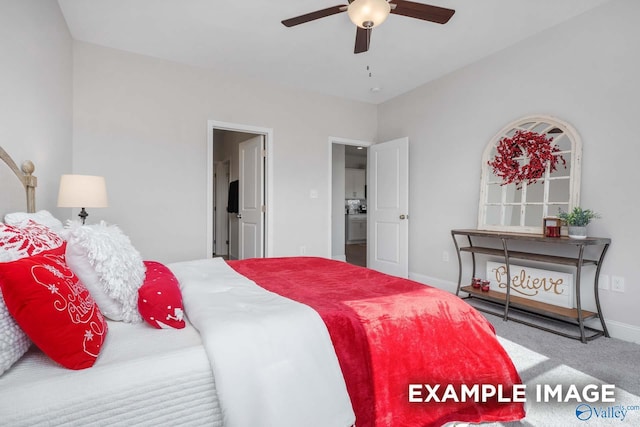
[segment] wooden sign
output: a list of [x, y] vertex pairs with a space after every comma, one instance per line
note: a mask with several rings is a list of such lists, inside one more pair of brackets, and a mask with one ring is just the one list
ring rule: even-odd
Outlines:
[[[566, 273], [550, 270], [546, 270], [510, 264], [511, 282], [510, 296], [516, 296], [546, 303], [568, 308], [574, 308], [574, 292], [573, 275]], [[506, 264], [488, 261], [486, 267], [487, 278], [490, 282], [490, 288], [494, 291], [506, 293], [507, 281]]]

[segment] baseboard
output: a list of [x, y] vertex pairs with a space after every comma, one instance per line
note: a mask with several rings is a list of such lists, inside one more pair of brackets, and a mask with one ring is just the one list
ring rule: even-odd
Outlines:
[[[625, 341], [636, 343], [640, 344], [640, 326], [632, 325], [612, 320], [606, 320], [607, 329], [611, 337]], [[455, 294], [457, 287], [457, 283], [436, 278], [416, 273], [409, 273], [409, 278], [417, 282], [435, 287], [446, 291]], [[595, 319], [591, 319], [585, 322], [586, 325], [595, 329], [601, 329], [599, 320]]]
[[346, 262], [346, 255], [344, 254], [340, 255], [332, 255], [332, 259], [335, 260]]
[[409, 272], [409, 278], [417, 282], [435, 287], [446, 291], [455, 294], [457, 287], [457, 283], [452, 282], [420, 274]]
[[[606, 320], [606, 326], [611, 337], [630, 342], [640, 344], [640, 327], [612, 320]], [[585, 322], [587, 325], [596, 329], [601, 329], [599, 321], [596, 319], [590, 319], [589, 321]]]

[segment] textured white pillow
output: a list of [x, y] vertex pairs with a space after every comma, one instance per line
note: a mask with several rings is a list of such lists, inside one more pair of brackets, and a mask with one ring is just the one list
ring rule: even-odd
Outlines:
[[4, 222], [9, 225], [21, 227], [30, 219], [39, 224], [41, 224], [47, 227], [57, 234], [62, 234], [64, 227], [61, 221], [56, 218], [47, 210], [41, 210], [35, 213], [17, 212], [6, 214], [4, 218]]
[[15, 363], [30, 348], [31, 341], [18, 325], [8, 311], [0, 292], [0, 376]]
[[104, 221], [99, 224], [91, 225], [81, 225], [77, 222], [72, 222], [64, 233], [67, 240], [66, 259], [67, 264], [90, 292], [104, 316], [113, 320], [128, 322], [138, 322], [142, 320], [137, 308], [138, 296], [138, 290], [144, 280], [146, 270], [140, 254], [132, 245], [129, 238], [115, 225], [107, 225]]

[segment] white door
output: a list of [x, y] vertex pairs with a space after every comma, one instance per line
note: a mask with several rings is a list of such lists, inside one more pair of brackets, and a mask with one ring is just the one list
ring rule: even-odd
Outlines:
[[368, 215], [368, 254], [367, 266], [384, 273], [406, 278], [408, 274], [408, 172], [409, 165], [408, 156], [408, 137], [373, 145], [369, 147], [368, 168], [369, 168], [367, 197]]
[[264, 213], [263, 209], [264, 201], [264, 137], [260, 135], [239, 144], [239, 211], [238, 215], [239, 237], [239, 246], [238, 259], [244, 259], [264, 256]]

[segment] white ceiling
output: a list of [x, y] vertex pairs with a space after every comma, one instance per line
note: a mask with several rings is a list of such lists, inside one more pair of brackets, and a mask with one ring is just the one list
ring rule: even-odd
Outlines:
[[296, 87], [331, 95], [373, 103], [383, 102], [558, 24], [610, 0], [430, 0], [421, 2], [455, 9], [456, 13], [447, 24], [441, 25], [393, 14], [380, 26], [373, 30], [369, 52], [353, 55], [355, 28], [345, 12], [291, 28], [283, 27], [281, 20], [340, 4], [338, 0], [58, 0], [62, 11], [74, 39], [132, 52], [218, 70], [268, 82]]

